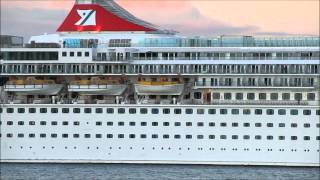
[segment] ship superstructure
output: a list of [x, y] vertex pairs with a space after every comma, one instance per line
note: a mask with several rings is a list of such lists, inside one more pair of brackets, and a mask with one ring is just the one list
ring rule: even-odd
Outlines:
[[1, 162], [80, 162], [113, 163], [158, 163], [264, 165], [319, 166], [320, 136], [319, 77], [320, 69], [319, 36], [284, 36], [278, 37], [244, 36], [192, 37], [182, 36], [171, 30], [163, 30], [156, 26], [135, 17], [111, 0], [78, 0], [67, 17], [58, 30], [59, 34], [33, 36], [24, 48], [1, 48], [0, 71], [4, 83], [1, 87], [0, 123], [1, 127]]

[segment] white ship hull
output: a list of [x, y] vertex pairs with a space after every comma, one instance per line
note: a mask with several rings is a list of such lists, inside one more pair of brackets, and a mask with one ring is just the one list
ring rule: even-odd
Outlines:
[[[319, 134], [319, 115], [315, 114], [317, 107], [280, 106], [276, 108], [269, 106], [174, 106], [164, 106], [160, 105], [154, 106], [139, 106], [135, 105], [129, 106], [120, 105], [116, 106], [86, 105], [4, 105], [1, 117], [2, 124], [1, 129], [2, 136], [1, 149], [1, 162], [53, 162], [76, 163], [154, 163], [177, 164], [212, 164], [235, 165], [273, 165], [296, 166], [319, 166], [319, 141], [315, 139]], [[217, 110], [224, 109], [239, 109], [240, 113], [244, 109], [260, 109], [264, 112], [268, 109], [284, 109], [288, 111], [292, 109], [298, 109], [300, 115], [264, 115], [245, 115], [241, 113], [238, 115], [208, 114], [208, 108]], [[6, 108], [14, 108], [14, 112], [19, 108], [26, 108], [26, 112], [29, 107], [36, 108], [37, 113], [31, 114], [27, 113], [6, 113]], [[158, 108], [161, 115], [151, 114], [151, 108]], [[163, 108], [170, 108], [172, 114], [161, 114]], [[306, 109], [310, 109], [313, 114], [306, 116], [301, 113]], [[39, 113], [39, 108], [48, 107], [48, 113]], [[138, 114], [129, 114], [129, 108], [136, 108]], [[142, 114], [138, 112], [142, 108], [148, 108], [148, 114]], [[72, 113], [72, 108], [80, 108], [81, 113], [77, 114]], [[59, 109], [57, 114], [50, 113], [50, 107]], [[106, 108], [114, 108], [114, 114], [107, 114]], [[62, 113], [62, 108], [70, 108], [70, 113], [66, 114]], [[84, 114], [84, 108], [92, 108], [92, 113]], [[173, 114], [175, 108], [181, 109], [183, 114]], [[125, 108], [125, 114], [118, 114], [118, 108]], [[96, 108], [102, 108], [103, 112], [99, 114], [94, 113]], [[193, 114], [185, 114], [185, 109], [193, 109]], [[204, 109], [205, 114], [196, 114], [197, 109]], [[17, 125], [17, 121], [24, 121], [25, 125]], [[290, 123], [296, 123], [298, 128], [292, 128]], [[303, 140], [306, 135], [310, 136], [310, 141]], [[238, 123], [239, 127], [232, 127], [231, 123]], [[279, 140], [277, 136], [285, 136], [285, 140]], [[7, 125], [7, 121], [13, 121], [14, 125]], [[244, 127], [242, 123], [250, 123], [249, 127]], [[262, 127], [255, 127], [255, 123], [261, 123]], [[284, 123], [286, 127], [279, 127], [278, 123]], [[29, 125], [29, 121], [35, 121], [35, 125]], [[45, 121], [47, 125], [41, 125], [39, 121]], [[192, 122], [192, 126], [186, 126], [186, 122]], [[274, 127], [267, 127], [267, 123], [272, 123]], [[238, 139], [231, 139], [233, 135], [238, 135]], [[244, 135], [249, 135], [250, 139], [243, 139]], [[304, 127], [305, 123], [311, 124], [309, 128]], [[140, 122], [146, 122], [147, 126], [142, 126]], [[23, 138], [18, 137], [19, 133], [24, 134]], [[57, 134], [56, 138], [51, 137], [52, 133]], [[256, 135], [261, 136], [260, 140], [255, 139]], [[296, 136], [297, 140], [290, 139], [291, 136]], [[84, 134], [90, 134], [90, 138], [86, 138]], [[78, 138], [73, 137], [73, 134], [79, 134]], [[12, 137], [6, 137], [6, 134], [12, 134]], [[46, 134], [46, 137], [40, 137], [40, 134]], [[123, 134], [123, 138], [118, 138], [119, 134]], [[267, 139], [267, 136], [273, 136], [273, 139]], [[54, 120], [58, 125], [51, 125]], [[174, 135], [180, 135], [180, 138], [175, 138]], [[30, 133], [36, 137], [28, 137]], [[226, 123], [226, 126], [221, 127], [222, 123]], [[62, 124], [68, 120], [68, 125]], [[79, 125], [74, 125], [74, 122], [79, 122]], [[209, 123], [214, 123], [214, 126], [209, 126]], [[185, 137], [191, 135], [191, 140]], [[226, 139], [221, 139], [221, 136], [226, 136]], [[198, 122], [204, 125], [199, 127]], [[215, 137], [210, 140], [210, 135]], [[63, 134], [69, 134], [65, 138]], [[108, 134], [114, 136], [108, 138]], [[156, 134], [158, 138], [152, 138]], [[107, 124], [113, 122], [112, 126]], [[163, 124], [169, 122], [168, 126]], [[101, 134], [100, 138], [95, 136]], [[199, 135], [204, 137], [198, 139]], [[97, 125], [98, 121], [102, 125]], [[124, 125], [119, 125], [120, 121]], [[155, 122], [158, 126], [153, 126]], [[180, 122], [180, 126], [175, 125]], [[147, 136], [142, 139], [142, 135]], [[134, 126], [130, 123], [135, 122]]]

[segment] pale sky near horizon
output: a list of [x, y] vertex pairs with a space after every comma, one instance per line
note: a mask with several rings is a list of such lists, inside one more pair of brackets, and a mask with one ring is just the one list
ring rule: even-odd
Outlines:
[[[204, 35], [208, 36], [225, 34], [240, 35], [284, 35], [289, 34], [312, 35], [319, 35], [319, 8], [320, 4], [319, 0], [217, 0], [116, 0], [120, 5], [136, 16], [142, 19], [162, 27], [176, 30], [184, 34], [191, 35]], [[1, 0], [1, 34], [21, 35], [28, 39], [31, 35], [37, 35], [45, 33], [54, 33], [58, 27], [62, 22], [74, 4], [74, 0]]]

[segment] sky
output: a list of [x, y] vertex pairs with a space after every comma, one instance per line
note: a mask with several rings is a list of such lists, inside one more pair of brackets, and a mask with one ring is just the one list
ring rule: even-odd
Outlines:
[[[319, 35], [319, 14], [320, 0], [114, 0], [120, 5], [139, 18], [157, 25], [165, 29], [172, 29], [177, 31], [184, 35], [214, 36], [219, 35]], [[38, 35], [46, 33], [56, 33], [56, 30], [70, 11], [74, 3], [74, 0], [1, 0], [1, 34], [20, 35], [24, 37], [26, 42], [31, 35]]]

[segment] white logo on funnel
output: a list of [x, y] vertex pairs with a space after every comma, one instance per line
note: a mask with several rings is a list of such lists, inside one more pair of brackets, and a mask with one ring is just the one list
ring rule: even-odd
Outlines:
[[75, 25], [82, 26], [96, 25], [96, 11], [94, 10], [77, 10], [78, 13], [81, 18], [78, 22], [75, 23]]

